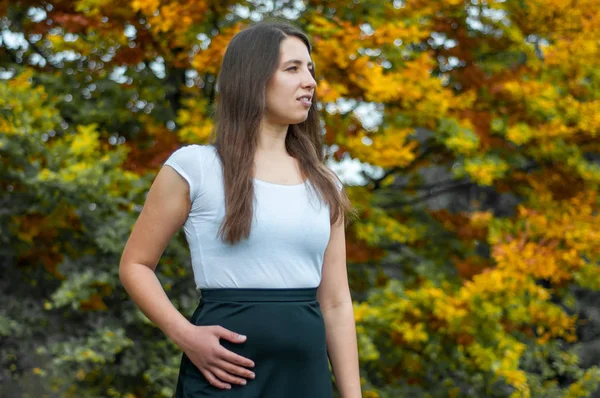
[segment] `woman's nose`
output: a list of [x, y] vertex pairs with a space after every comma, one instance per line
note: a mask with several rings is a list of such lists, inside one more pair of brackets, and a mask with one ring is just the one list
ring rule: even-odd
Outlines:
[[304, 86], [305, 87], [314, 89], [315, 88], [317, 84], [316, 81], [311, 72], [308, 71], [305, 73]]

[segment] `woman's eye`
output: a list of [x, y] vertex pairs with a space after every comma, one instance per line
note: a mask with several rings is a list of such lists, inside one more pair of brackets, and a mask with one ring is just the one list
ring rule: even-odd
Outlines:
[[287, 71], [293, 70], [297, 70], [298, 68], [295, 66], [288, 68]]

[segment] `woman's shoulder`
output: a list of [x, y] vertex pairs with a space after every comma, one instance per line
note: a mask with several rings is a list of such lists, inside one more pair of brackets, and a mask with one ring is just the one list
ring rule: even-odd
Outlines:
[[213, 160], [216, 154], [216, 151], [213, 145], [205, 144], [189, 144], [181, 147], [172, 152], [167, 161], [173, 161], [179, 163], [187, 163], [196, 164], [199, 162], [203, 163], [209, 161], [209, 162]]
[[188, 183], [190, 187], [190, 198], [193, 200], [199, 194], [202, 185], [205, 185], [209, 179], [207, 178], [213, 174], [212, 170], [216, 170], [215, 164], [216, 154], [215, 148], [211, 145], [193, 144], [183, 146], [172, 152], [164, 164], [169, 166], [176, 170]]
[[175, 150], [172, 154], [179, 153], [189, 155], [196, 155], [194, 156], [203, 155], [215, 155], [216, 151], [213, 145], [209, 144], [188, 144], [183, 146], [182, 146]]

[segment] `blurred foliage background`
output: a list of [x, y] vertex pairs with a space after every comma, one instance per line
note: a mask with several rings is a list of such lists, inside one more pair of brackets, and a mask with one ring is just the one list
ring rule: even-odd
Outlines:
[[[154, 175], [170, 153], [185, 143], [205, 143], [211, 131], [216, 77], [225, 47], [232, 36], [251, 22], [272, 16], [289, 20], [309, 33], [312, 39], [329, 165], [348, 181], [347, 189], [361, 217], [348, 228], [348, 262], [356, 313], [364, 397], [592, 397], [600, 382], [600, 196], [600, 0], [306, 0], [241, 1], [185, 0], [0, 0], [0, 386], [6, 397], [171, 397], [181, 354], [135, 307], [120, 286], [117, 273], [120, 254]], [[171, 242], [158, 267], [160, 280], [176, 306], [187, 316], [197, 304], [187, 246], [181, 234]]]

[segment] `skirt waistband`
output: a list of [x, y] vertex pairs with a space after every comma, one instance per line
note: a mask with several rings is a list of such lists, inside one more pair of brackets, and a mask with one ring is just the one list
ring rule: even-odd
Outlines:
[[249, 302], [285, 302], [312, 301], [316, 300], [317, 288], [297, 288], [275, 289], [245, 288], [218, 288], [216, 289], [201, 289], [202, 300], [209, 301], [226, 301]]

